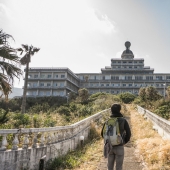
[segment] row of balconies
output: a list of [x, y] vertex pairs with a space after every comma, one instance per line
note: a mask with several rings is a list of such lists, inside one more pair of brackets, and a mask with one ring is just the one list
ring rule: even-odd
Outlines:
[[[110, 84], [109, 85], [105, 85], [101, 84], [100, 87], [98, 84], [97, 86], [95, 85], [91, 86], [93, 85], [83, 85], [85, 84], [81, 85], [81, 86], [89, 88], [136, 88], [147, 87], [152, 86], [158, 88], [164, 88], [164, 85], [159, 86], [157, 85], [149, 85], [145, 84], [141, 85], [133, 85], [133, 84], [129, 86], [130, 85], [126, 85], [120, 84], [122, 85], [116, 85], [114, 86]], [[26, 87], [29, 89], [60, 89], [67, 88], [72, 89], [71, 87], [65, 86], [56, 86], [58, 87], [54, 86], [37, 86], [35, 87], [31, 86]]]
[[118, 79], [114, 80], [113, 79], [109, 79], [97, 80], [89, 79], [87, 82], [84, 80], [79, 81], [82, 83], [98, 82], [102, 83], [100, 82], [111, 82], [112, 84], [112, 82], [116, 83], [117, 81], [117, 83], [122, 82], [128, 82], [126, 83], [130, 82], [134, 83], [132, 82], [142, 82], [142, 83], [146, 82], [149, 83], [147, 82], [151, 83], [150, 82], [154, 83], [158, 82], [159, 83], [164, 83], [169, 82], [170, 84], [170, 79], [166, 80], [157, 80], [159, 79], [151, 80], [145, 80], [147, 79], [143, 80], [131, 80], [133, 79], [128, 80], [122, 79], [124, 80], [120, 79], [122, 80]]

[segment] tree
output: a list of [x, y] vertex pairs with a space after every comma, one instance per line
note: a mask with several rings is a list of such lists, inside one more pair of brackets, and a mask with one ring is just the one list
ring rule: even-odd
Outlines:
[[20, 62], [20, 58], [17, 55], [17, 50], [11, 47], [10, 47], [9, 43], [9, 39], [10, 39], [14, 40], [12, 36], [3, 32], [3, 30], [0, 30], [0, 90], [2, 93], [1, 98], [4, 94], [6, 102], [8, 100], [8, 96], [12, 89], [12, 85], [14, 81], [14, 77], [17, 77], [19, 80], [19, 76], [22, 75], [22, 72], [19, 66]]
[[25, 74], [25, 79], [24, 86], [23, 97], [21, 109], [21, 113], [25, 113], [26, 101], [27, 85], [28, 80], [28, 76], [29, 64], [31, 61], [31, 56], [32, 56], [41, 49], [32, 46], [32, 45], [30, 46], [22, 44], [22, 48], [18, 48], [17, 50], [21, 52], [20, 54], [21, 56], [24, 51], [25, 53], [23, 57], [22, 57], [20, 61], [22, 65], [26, 65]]
[[89, 93], [87, 89], [83, 88], [84, 89], [79, 89], [78, 92], [79, 97], [78, 95], [78, 97], [81, 103], [82, 102], [86, 102], [89, 96]]
[[127, 92], [123, 93], [120, 93], [119, 96], [122, 101], [122, 102], [127, 103], [131, 103], [133, 100], [134, 102], [134, 100], [136, 97], [134, 94]]
[[160, 93], [159, 95], [157, 89], [154, 87], [150, 86], [145, 89], [146, 97], [147, 100], [153, 101], [157, 100], [161, 98], [161, 97]]
[[166, 90], [166, 93], [169, 100], [170, 98], [170, 86], [168, 86]]
[[146, 100], [146, 90], [145, 92], [146, 88], [143, 88], [143, 87], [139, 89], [139, 93], [138, 94], [140, 98], [144, 101]]

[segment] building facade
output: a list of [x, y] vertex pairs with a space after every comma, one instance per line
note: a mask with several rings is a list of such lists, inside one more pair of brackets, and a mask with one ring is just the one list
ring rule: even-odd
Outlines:
[[84, 88], [88, 89], [89, 93], [91, 94], [99, 92], [104, 92], [108, 93], [117, 94], [125, 92], [129, 92], [134, 94], [138, 94], [140, 88], [143, 87], [153, 86], [158, 90], [161, 95], [165, 95], [165, 90], [167, 86], [170, 86], [170, 73], [166, 74], [160, 73], [154, 73], [154, 69], [144, 65], [144, 58], [134, 58], [134, 54], [130, 49], [130, 42], [125, 42], [126, 51], [125, 49], [120, 58], [111, 58], [111, 65], [101, 69], [101, 73], [73, 73], [70, 69], [66, 68], [30, 68], [29, 71], [28, 87], [28, 91], [27, 96], [67, 96], [69, 92], [73, 92], [77, 93], [79, 88]]

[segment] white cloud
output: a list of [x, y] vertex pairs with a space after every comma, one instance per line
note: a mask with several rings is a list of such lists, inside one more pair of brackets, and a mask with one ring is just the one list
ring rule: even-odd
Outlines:
[[[115, 57], [117, 58], [121, 58], [122, 52], [124, 51], [120, 51], [118, 52], [117, 52]], [[113, 58], [114, 58], [114, 57], [113, 56]]]
[[5, 4], [0, 3], [0, 16], [4, 16], [11, 17], [10, 11], [8, 7], [7, 9], [7, 6], [3, 5]]

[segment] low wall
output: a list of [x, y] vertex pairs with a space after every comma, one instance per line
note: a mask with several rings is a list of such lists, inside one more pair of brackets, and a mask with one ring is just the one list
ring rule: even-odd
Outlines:
[[137, 106], [138, 113], [142, 114], [145, 117], [152, 121], [153, 125], [153, 129], [158, 131], [159, 134], [165, 139], [170, 139], [170, 121], [167, 120], [161, 117], [160, 117], [157, 115], [139, 106]]
[[[46, 157], [46, 161], [57, 156], [66, 154], [70, 150], [74, 150], [80, 143], [82, 138], [87, 139], [90, 127], [91, 122], [100, 120], [102, 117], [102, 115], [111, 110], [109, 109], [103, 111], [89, 117], [74, 124], [67, 126], [61, 126], [45, 128], [40, 128], [18, 129], [0, 129], [0, 136], [4, 136], [3, 137], [0, 150], [0, 170], [19, 170], [23, 169], [36, 170], [39, 168], [39, 163], [40, 159], [44, 156]], [[6, 150], [8, 144], [7, 137], [9, 135], [13, 135], [14, 139], [12, 143], [12, 150]], [[22, 148], [19, 147], [22, 146]]]

